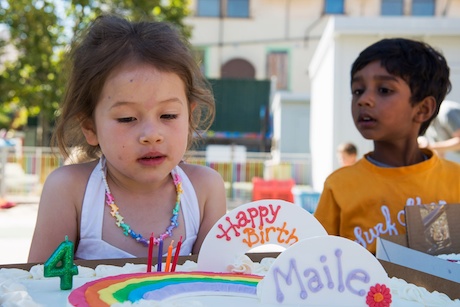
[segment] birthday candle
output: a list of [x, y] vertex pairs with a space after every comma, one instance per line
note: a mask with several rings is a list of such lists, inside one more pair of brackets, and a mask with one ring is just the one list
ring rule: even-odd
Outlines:
[[78, 267], [74, 264], [73, 260], [74, 254], [74, 246], [73, 242], [69, 241], [67, 236], [65, 236], [65, 240], [60, 244], [50, 257], [44, 264], [44, 277], [60, 277], [60, 290], [67, 290], [72, 289], [73, 281], [73, 275], [78, 275]]
[[157, 271], [160, 272], [162, 271], [162, 263], [163, 247], [163, 241], [160, 237], [158, 253], [158, 260]]
[[151, 272], [152, 262], [153, 249], [154, 243], [154, 237], [153, 233], [152, 233], [149, 240], [148, 254], [147, 265], [147, 272]]
[[175, 272], [175, 270], [177, 263], [181, 246], [182, 242], [182, 236], [181, 236], [179, 241], [176, 247], [176, 249], [172, 265], [171, 272]]
[[171, 258], [172, 254], [173, 244], [174, 240], [172, 240], [168, 248], [168, 251], [166, 261], [165, 272], [169, 272], [170, 270]]

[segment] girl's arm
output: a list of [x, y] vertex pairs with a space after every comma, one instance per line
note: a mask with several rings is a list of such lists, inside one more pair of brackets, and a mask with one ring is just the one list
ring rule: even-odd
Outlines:
[[44, 263], [64, 239], [66, 235], [70, 241], [74, 242], [76, 248], [78, 244], [79, 225], [81, 205], [89, 174], [85, 177], [86, 171], [82, 171], [86, 168], [81, 165], [73, 165], [71, 166], [65, 166], [55, 170], [48, 176], [44, 185], [38, 209], [38, 214], [34, 233], [29, 254], [28, 262], [37, 263]]
[[192, 251], [193, 254], [198, 254], [205, 238], [209, 231], [214, 225], [226, 212], [226, 193], [223, 179], [219, 173], [210, 168], [197, 165], [188, 164], [188, 165], [181, 166], [187, 173], [192, 182], [197, 195], [200, 206], [201, 223], [197, 238]]

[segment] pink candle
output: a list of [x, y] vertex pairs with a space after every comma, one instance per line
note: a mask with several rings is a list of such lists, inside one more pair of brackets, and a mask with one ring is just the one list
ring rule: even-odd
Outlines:
[[151, 272], [152, 262], [153, 249], [154, 243], [154, 237], [153, 233], [152, 233], [149, 240], [148, 254], [147, 265], [147, 272]]
[[158, 260], [157, 271], [160, 272], [162, 271], [162, 263], [163, 247], [163, 241], [160, 237], [158, 253]]
[[175, 272], [175, 270], [177, 263], [181, 246], [182, 242], [182, 236], [181, 236], [179, 241], [176, 247], [176, 249], [172, 265], [171, 272]]

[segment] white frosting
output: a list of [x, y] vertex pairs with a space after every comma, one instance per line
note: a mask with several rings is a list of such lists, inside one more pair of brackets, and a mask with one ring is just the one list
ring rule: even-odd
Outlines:
[[[139, 307], [206, 307], [202, 303], [197, 301], [175, 302], [164, 302], [160, 303], [151, 301], [143, 300], [141, 300], [137, 302], [134, 306]], [[117, 303], [112, 305], [112, 307], [129, 307], [133, 306], [133, 304], [129, 302], [124, 302], [126, 303]]]
[[392, 295], [400, 299], [419, 303], [426, 307], [451, 306], [460, 306], [460, 300], [457, 299], [453, 301], [445, 294], [436, 291], [432, 292], [427, 291], [425, 288], [419, 287], [413, 284], [407, 283], [405, 280], [393, 277], [391, 280], [390, 288], [391, 288]]
[[[29, 294], [25, 286], [9, 278], [0, 276], [0, 306], [5, 307], [17, 307], [21, 306], [30, 307], [36, 307], [41, 306], [35, 302]], [[18, 273], [22, 274], [22, 272], [14, 272], [10, 275], [15, 275]]]
[[227, 272], [238, 273], [251, 274], [265, 276], [268, 270], [271, 266], [273, 262], [276, 258], [267, 257], [262, 259], [261, 263], [253, 262], [247, 255], [243, 254], [242, 255], [236, 256], [232, 264], [227, 266]]
[[[29, 271], [18, 269], [0, 269], [0, 307], [32, 307], [47, 306], [52, 295], [57, 306], [62, 302], [66, 302], [70, 291], [63, 291], [59, 289], [59, 278], [54, 277], [43, 279], [43, 265], [36, 265]], [[424, 306], [431, 307], [440, 306], [447, 307], [460, 306], [460, 299], [452, 300], [446, 295], [435, 291], [431, 293], [425, 289], [409, 283], [401, 279], [392, 277], [390, 286], [395, 307]], [[172, 302], [164, 302], [160, 303], [142, 300], [133, 305], [139, 307], [146, 306], [169, 307], [183, 307], [187, 306], [194, 307], [208, 306], [214, 302], [219, 301], [219, 307], [234, 306], [242, 307], [251, 306], [257, 306], [258, 302], [247, 298], [226, 297], [221, 304], [222, 297], [212, 296], [202, 297], [192, 297], [179, 299]], [[79, 274], [74, 277], [74, 288], [80, 286], [89, 281], [116, 274], [142, 272], [146, 271], [146, 265], [133, 264], [129, 263], [122, 267], [107, 265], [100, 265], [93, 269], [79, 266]], [[275, 258], [264, 258], [260, 263], [254, 262], [247, 256], [243, 255], [236, 258], [231, 266], [234, 273], [242, 271], [251, 274], [265, 275]], [[176, 271], [196, 271], [196, 263], [192, 261], [187, 261], [182, 265], [178, 265]], [[112, 305], [116, 307], [125, 307], [132, 306], [130, 302]]]
[[28, 279], [33, 278], [33, 275], [31, 273], [31, 272], [21, 269], [13, 268], [1, 268], [0, 271], [0, 277], [6, 278], [19, 279]]
[[437, 256], [438, 257], [442, 259], [448, 260], [456, 263], [460, 264], [460, 254], [442, 254]]

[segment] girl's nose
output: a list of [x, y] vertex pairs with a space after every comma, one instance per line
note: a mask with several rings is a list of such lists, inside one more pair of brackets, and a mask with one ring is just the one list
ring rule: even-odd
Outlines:
[[159, 128], [160, 127], [155, 127], [155, 126], [151, 124], [149, 125], [145, 125], [142, 130], [141, 134], [139, 138], [139, 142], [142, 144], [150, 144], [159, 143], [163, 141], [163, 136]]

